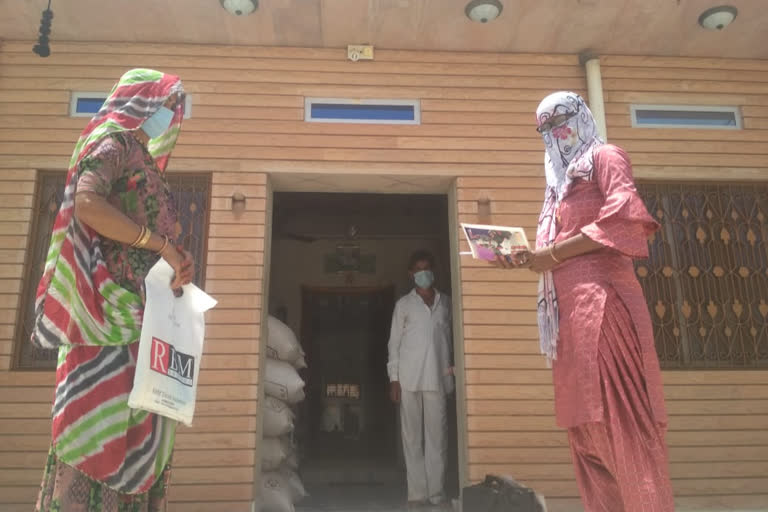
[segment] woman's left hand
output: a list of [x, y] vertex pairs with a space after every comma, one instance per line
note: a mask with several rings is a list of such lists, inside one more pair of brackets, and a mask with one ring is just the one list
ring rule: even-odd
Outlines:
[[532, 271], [538, 273], [542, 273], [553, 269], [558, 263], [553, 259], [549, 248], [542, 248], [531, 253], [529, 260], [530, 261], [529, 268]]

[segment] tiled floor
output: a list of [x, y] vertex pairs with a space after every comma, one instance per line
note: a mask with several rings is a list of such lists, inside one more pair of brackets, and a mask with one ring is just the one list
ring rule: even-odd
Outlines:
[[307, 510], [317, 511], [386, 510], [395, 509], [405, 501], [405, 494], [401, 486], [396, 484], [358, 484], [348, 485], [328, 483], [322, 484], [314, 484], [310, 482], [305, 482], [305, 486], [309, 495], [297, 508], [302, 511]]
[[406, 499], [405, 485], [397, 479], [367, 478], [354, 482], [349, 478], [345, 478], [342, 483], [331, 478], [324, 481], [307, 474], [305, 486], [309, 496], [298, 505], [297, 510], [302, 512], [351, 511], [374, 511], [378, 512], [402, 510]]
[[[407, 497], [405, 467], [390, 457], [383, 458], [304, 459], [299, 472], [309, 496], [296, 506], [297, 512], [400, 512], [406, 510]], [[458, 492], [457, 486], [447, 483], [458, 479], [453, 471], [448, 471], [446, 492], [454, 497]], [[424, 507], [418, 512], [441, 512], [452, 509], [448, 506], [443, 508], [435, 507]]]

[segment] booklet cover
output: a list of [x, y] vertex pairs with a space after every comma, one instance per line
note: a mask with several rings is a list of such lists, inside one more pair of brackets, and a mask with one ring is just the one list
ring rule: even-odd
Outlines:
[[509, 227], [460, 223], [470, 247], [473, 258], [489, 261], [495, 260], [498, 255], [508, 256], [517, 252], [529, 250], [528, 242], [524, 230], [518, 227]]

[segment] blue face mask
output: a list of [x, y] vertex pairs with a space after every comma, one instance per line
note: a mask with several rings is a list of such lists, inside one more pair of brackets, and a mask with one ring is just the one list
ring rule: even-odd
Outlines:
[[151, 139], [161, 136], [169, 127], [174, 115], [173, 111], [162, 105], [154, 114], [144, 121], [141, 128], [149, 137]]
[[430, 288], [434, 281], [434, 273], [430, 270], [424, 270], [414, 273], [414, 281], [417, 287], [422, 289], [426, 289]]

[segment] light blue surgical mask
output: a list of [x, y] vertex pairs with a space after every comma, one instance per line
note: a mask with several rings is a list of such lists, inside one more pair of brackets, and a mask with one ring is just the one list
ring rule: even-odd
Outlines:
[[423, 289], [427, 289], [431, 287], [434, 281], [434, 273], [430, 270], [422, 270], [414, 273], [414, 281], [417, 287]]
[[173, 111], [162, 105], [154, 114], [144, 121], [141, 127], [144, 132], [152, 139], [156, 138], [162, 135], [169, 127], [174, 115]]

